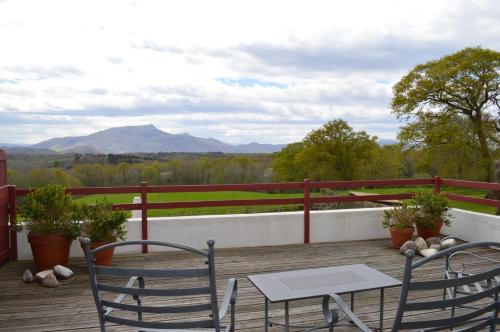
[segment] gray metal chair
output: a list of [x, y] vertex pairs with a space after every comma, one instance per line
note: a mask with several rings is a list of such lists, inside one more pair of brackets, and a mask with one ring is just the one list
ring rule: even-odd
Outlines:
[[[484, 330], [495, 331], [499, 320], [498, 313], [500, 309], [499, 294], [500, 283], [491, 284], [491, 280], [499, 280], [500, 274], [500, 264], [491, 264], [485, 270], [472, 275], [428, 281], [411, 281], [414, 270], [433, 261], [443, 257], [449, 257], [455, 253], [472, 249], [493, 247], [500, 248], [500, 242], [479, 242], [464, 244], [444, 250], [432, 256], [413, 262], [415, 252], [411, 250], [406, 251], [406, 257], [404, 277], [396, 315], [392, 331], [396, 332], [402, 330], [437, 331], [462, 328], [454, 331], [470, 332]], [[478, 291], [465, 294], [456, 293], [454, 297], [444, 299], [438, 296], [439, 300], [434, 297], [430, 299], [427, 295], [419, 300], [409, 300], [420, 292], [436, 291], [441, 292], [447, 289], [454, 289], [466, 285], [487, 283], [491, 286]], [[373, 331], [358, 318], [340, 296], [332, 293], [331, 297], [350, 320], [363, 331]], [[462, 308], [461, 312], [457, 314], [455, 308]], [[418, 316], [419, 313], [427, 312], [427, 315]], [[451, 314], [442, 310], [448, 310]], [[450, 263], [446, 259], [446, 264]]]
[[[474, 271], [475, 264], [468, 265], [460, 258], [469, 257], [474, 259], [471, 263], [483, 262], [496, 264], [496, 265], [500, 266], [500, 260], [491, 258], [468, 251], [462, 251], [458, 250], [446, 255], [445, 264], [445, 279], [453, 279], [473, 276], [478, 273]], [[443, 299], [452, 299], [460, 296], [477, 294], [496, 286], [500, 285], [500, 276], [494, 276], [494, 277], [477, 282], [446, 288], [443, 292]], [[451, 307], [451, 316], [454, 317], [456, 308], [463, 308], [472, 309], [476, 308], [475, 306], [465, 305], [459, 305], [456, 307]], [[494, 294], [489, 296], [494, 296]]]
[[[111, 323], [138, 328], [139, 331], [201, 331], [234, 331], [235, 321], [235, 306], [237, 287], [237, 280], [232, 278], [228, 280], [227, 290], [219, 311], [216, 288], [214, 254], [214, 240], [208, 240], [208, 251], [201, 250], [171, 243], [147, 240], [116, 242], [90, 250], [90, 239], [83, 239], [84, 248], [86, 255], [91, 287], [99, 318], [101, 331], [105, 331], [107, 323]], [[94, 263], [94, 255], [99, 252], [111, 248], [144, 244], [174, 248], [187, 251], [202, 256], [208, 266], [203, 268], [181, 269], [150, 269], [124, 268], [99, 266]], [[205, 282], [203, 287], [181, 288], [146, 288], [146, 281], [150, 278], [166, 278], [177, 282], [181, 278], [192, 278], [190, 282], [200, 283]], [[144, 297], [168, 297], [172, 299], [179, 297], [186, 299], [193, 296], [207, 298], [206, 303], [201, 303], [199, 298], [195, 304], [183, 305], [166, 305], [147, 306], [143, 304]], [[230, 306], [231, 310], [230, 323], [225, 328], [221, 328], [221, 321], [225, 316]], [[183, 319], [172, 321], [165, 321], [166, 314], [184, 314]], [[126, 286], [117, 286], [110, 282], [119, 277], [128, 278]], [[103, 299], [103, 292], [119, 294], [114, 300]], [[186, 320], [184, 316], [197, 313], [198, 320]], [[134, 301], [123, 303], [128, 294], [132, 296]], [[206, 318], [200, 318], [201, 312], [206, 312]]]

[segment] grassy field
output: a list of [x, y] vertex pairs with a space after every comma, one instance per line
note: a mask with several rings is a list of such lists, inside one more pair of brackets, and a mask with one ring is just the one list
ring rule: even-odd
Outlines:
[[[250, 199], [281, 198], [292, 198], [303, 197], [302, 193], [290, 194], [272, 194], [260, 192], [227, 191], [229, 192], [188, 193], [158, 193], [148, 194], [148, 202], [171, 202], [188, 201], [217, 200]], [[152, 217], [167, 216], [200, 215], [228, 214], [291, 211], [300, 210], [301, 205], [281, 205], [279, 206], [259, 206], [237, 207], [183, 208], [185, 209], [157, 209], [148, 211], [148, 216]], [[132, 203], [133, 198], [140, 194], [117, 194], [115, 195], [93, 195], [80, 198], [77, 200], [89, 203], [93, 203], [97, 200], [101, 200], [104, 198], [114, 203]]]
[[[489, 214], [496, 214], [496, 208], [494, 207], [464, 202], [455, 201], [451, 201], [451, 205], [452, 207], [471, 211]], [[428, 190], [432, 190], [432, 187], [421, 187], [412, 187], [390, 188], [386, 188], [364, 189], [363, 192], [370, 192], [382, 194], [392, 194], [404, 192], [420, 192]], [[484, 198], [487, 192], [486, 190], [475, 189], [459, 188], [447, 187], [449, 188], [441, 188], [441, 192], [444, 193], [448, 192], [450, 193], [468, 196], [478, 198]]]
[[[190, 193], [160, 193], [148, 194], [148, 202], [155, 202], [195, 201], [204, 200], [252, 199], [278, 198], [291, 198], [302, 197], [302, 193], [284, 193], [276, 194], [272, 193], [256, 192], [228, 191], [228, 192]], [[301, 205], [281, 205], [277, 206], [265, 206], [231, 207], [197, 208], [173, 209], [160, 209], [148, 211], [148, 216], [152, 217], [167, 216], [200, 215], [228, 214], [243, 213], [276, 212], [302, 210]], [[134, 196], [139, 196], [139, 194], [119, 194], [115, 195], [93, 195], [80, 198], [77, 200], [89, 203], [93, 203], [104, 198], [114, 203], [131, 203]], [[352, 190], [371, 193], [386, 194], [394, 194], [408, 192], [420, 192], [428, 190], [432, 190], [432, 187], [418, 186], [420, 187], [405, 187], [362, 189], [358, 189]], [[452, 207], [478, 212], [490, 214], [494, 214], [497, 208], [470, 203], [451, 201]], [[450, 188], [443, 188], [441, 191], [481, 198], [486, 194], [485, 190]], [[347, 190], [340, 190], [338, 191], [323, 193], [313, 193], [314, 196], [329, 194], [346, 195], [350, 192]]]

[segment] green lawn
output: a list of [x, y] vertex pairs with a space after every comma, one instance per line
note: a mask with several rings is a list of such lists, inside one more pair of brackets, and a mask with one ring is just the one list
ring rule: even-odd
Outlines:
[[[281, 193], [279, 194], [260, 192], [228, 191], [230, 192], [188, 193], [160, 193], [148, 194], [148, 202], [155, 202], [195, 201], [206, 200], [259, 199], [272, 198], [291, 198], [302, 197], [302, 193], [285, 194]], [[230, 207], [196, 208], [174, 209], [163, 209], [149, 210], [147, 215], [151, 217], [168, 216], [199, 215], [229, 214], [242, 213], [277, 212], [302, 210], [301, 205], [281, 205], [277, 206], [264, 206]], [[432, 190], [432, 186], [419, 186], [417, 187], [400, 187], [363, 189], [363, 188], [351, 190], [356, 191], [383, 194], [394, 194], [408, 192], [420, 192], [428, 190]], [[101, 200], [105, 197], [114, 203], [132, 203], [133, 197], [140, 194], [116, 194], [114, 195], [94, 195], [78, 198], [77, 200], [89, 203], [93, 203], [97, 200]], [[478, 212], [490, 214], [495, 214], [497, 208], [470, 203], [451, 201], [452, 207]], [[486, 194], [485, 190], [453, 188], [443, 188], [441, 192], [447, 192], [481, 198]], [[350, 190], [340, 190], [323, 194], [347, 195]], [[314, 193], [314, 196], [322, 194]]]
[[[432, 190], [432, 187], [425, 187], [421, 186], [419, 187], [410, 187], [388, 188], [379, 188], [358, 190], [358, 191], [378, 193], [379, 194], [393, 194], [405, 192], [420, 192], [428, 190]], [[451, 201], [451, 205], [452, 207], [471, 211], [489, 214], [496, 214], [496, 208], [494, 207], [465, 202], [455, 201]], [[459, 188], [449, 187], [441, 188], [441, 193], [450, 193], [462, 195], [478, 198], [484, 198], [486, 194], [487, 190], [475, 189]]]
[[[303, 197], [302, 193], [288, 194], [272, 194], [260, 192], [229, 191], [227, 192], [209, 192], [205, 193], [201, 192], [187, 193], [158, 193], [148, 194], [148, 202], [168, 202], [189, 201], [218, 200], [251, 199], [282, 198], [292, 198]], [[197, 208], [171, 209], [157, 209], [148, 211], [148, 216], [152, 217], [167, 216], [200, 215], [229, 214], [244, 213], [274, 212], [285, 211], [293, 211], [301, 209], [301, 205], [282, 205], [276, 206], [223, 207]], [[93, 203], [97, 200], [101, 200], [104, 198], [115, 203], [132, 203], [133, 197], [140, 195], [138, 194], [115, 194], [111, 195], [90, 195], [76, 200], [88, 203]]]

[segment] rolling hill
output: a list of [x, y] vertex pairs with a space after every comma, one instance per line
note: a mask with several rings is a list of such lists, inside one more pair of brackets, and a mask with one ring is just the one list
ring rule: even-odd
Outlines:
[[235, 153], [272, 153], [280, 150], [286, 145], [278, 145], [254, 143], [239, 145], [233, 145], [211, 138], [203, 138], [197, 137], [187, 134], [171, 134], [163, 131], [157, 128], [153, 125], [143, 125], [141, 126], [131, 126], [111, 128], [85, 136], [65, 137], [50, 139], [30, 146], [30, 148], [41, 149], [48, 149], [58, 152], [99, 153], [112, 154], [142, 152], [186, 152], [195, 153], [212, 152]]

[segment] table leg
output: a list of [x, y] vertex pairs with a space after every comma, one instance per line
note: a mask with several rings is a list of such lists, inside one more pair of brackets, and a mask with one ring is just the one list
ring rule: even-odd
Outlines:
[[380, 332], [383, 332], [383, 328], [384, 312], [384, 288], [381, 288], [380, 299], [380, 312], [379, 316], [380, 322]]
[[268, 305], [268, 300], [269, 299], [265, 298], [265, 310], [264, 308], [265, 314], [265, 318], [264, 316], [265, 323], [265, 327], [264, 331], [267, 332], [268, 332], [269, 320], [268, 311], [269, 303]]
[[285, 332], [289, 332], [289, 305], [288, 301], [285, 301]]
[[352, 292], [349, 294], [351, 295], [350, 302], [350, 308], [353, 313], [354, 311], [354, 298], [355, 294], [356, 293]]

